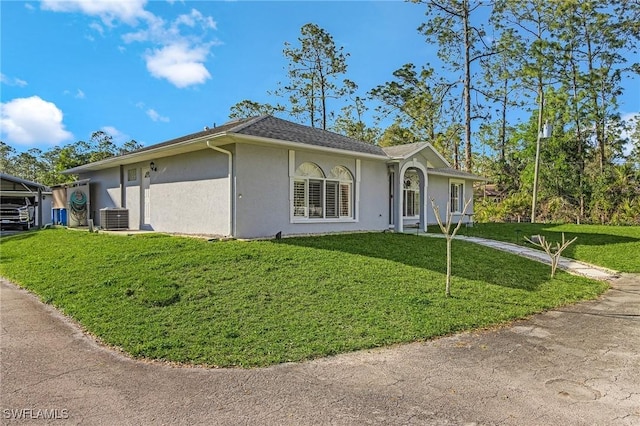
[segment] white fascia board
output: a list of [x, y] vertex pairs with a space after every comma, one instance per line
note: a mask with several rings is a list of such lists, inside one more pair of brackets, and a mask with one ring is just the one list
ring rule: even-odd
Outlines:
[[302, 143], [256, 136], [233, 133], [227, 134], [236, 142], [252, 142], [257, 144], [261, 144], [273, 146], [278, 146], [301, 150], [313, 150], [336, 154], [362, 158], [367, 158], [385, 161], [389, 160], [388, 156], [341, 149], [320, 146]]
[[450, 163], [443, 157], [441, 153], [437, 150], [429, 143], [425, 141], [425, 145], [417, 148], [406, 155], [389, 157], [394, 160], [405, 160], [419, 153], [428, 147], [445, 165], [445, 167], [451, 167]]
[[439, 159], [447, 166], [445, 167], [451, 167], [450, 163], [444, 158], [444, 156], [429, 143], [428, 142], [426, 147], [428, 147], [430, 148], [432, 152], [434, 152]]
[[433, 147], [429, 142], [424, 142], [427, 144], [422, 146], [415, 149], [406, 155], [403, 156], [393, 157], [394, 159], [405, 160], [410, 157], [417, 154], [427, 148], [429, 148], [436, 156], [441, 161], [445, 164], [445, 167], [451, 167], [447, 159], [442, 156], [438, 150]]
[[489, 179], [485, 177], [480, 176], [467, 173], [466, 175], [461, 175], [444, 171], [438, 169], [430, 168], [426, 170], [428, 174], [448, 177], [454, 179], [466, 180], [479, 181], [488, 181]]
[[[149, 161], [154, 159], [163, 157], [167, 154], [173, 151], [179, 151], [191, 145], [206, 142], [213, 139], [227, 135], [224, 133], [219, 134], [209, 135], [184, 141], [174, 144], [147, 149], [143, 151], [131, 153], [109, 158], [62, 171], [63, 174], [76, 174], [84, 172], [101, 170], [121, 165], [131, 164], [143, 161]], [[199, 148], [189, 150], [184, 150], [185, 153]], [[200, 148], [206, 149], [206, 144]]]

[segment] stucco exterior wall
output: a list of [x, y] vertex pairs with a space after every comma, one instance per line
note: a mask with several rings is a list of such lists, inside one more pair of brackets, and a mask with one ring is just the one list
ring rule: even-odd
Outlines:
[[[273, 236], [279, 231], [286, 235], [324, 233], [350, 231], [383, 230], [388, 228], [388, 176], [386, 162], [361, 159], [360, 182], [354, 182], [353, 197], [359, 192], [358, 220], [305, 223], [291, 223], [290, 203], [289, 149], [248, 144], [237, 144], [236, 149], [236, 200], [237, 204], [236, 219], [236, 236], [240, 238], [251, 238]], [[356, 178], [356, 157], [319, 153], [315, 151], [295, 150], [295, 168], [305, 162], [313, 162], [322, 168], [326, 176], [335, 165], [346, 166]]]
[[[150, 229], [162, 232], [194, 234], [229, 235], [230, 213], [230, 194], [228, 172], [228, 158], [224, 154], [207, 149], [199, 151], [154, 160], [157, 171], [150, 171]], [[106, 170], [88, 173], [80, 178], [91, 178], [91, 208], [95, 224], [100, 226], [99, 209], [120, 207], [120, 170], [118, 166]], [[149, 167], [149, 161], [123, 166], [123, 179], [125, 190], [125, 200], [124, 207], [129, 210], [129, 229], [140, 229], [144, 213], [142, 181], [144, 170]], [[128, 181], [128, 173], [129, 169], [136, 169], [137, 177], [135, 181]]]
[[[141, 198], [140, 194], [143, 169], [146, 169], [149, 165], [149, 163], [146, 162], [123, 166], [123, 168], [125, 191], [125, 205], [123, 206], [129, 210], [129, 228], [135, 230], [140, 229], [141, 221]], [[128, 178], [129, 170], [135, 170], [136, 179], [129, 182]]]
[[[228, 157], [221, 153], [208, 149], [154, 160], [157, 170], [150, 173], [150, 224], [152, 229], [161, 232], [196, 234], [229, 235], [230, 211], [230, 195], [228, 171]], [[137, 192], [138, 206], [142, 201], [140, 186], [137, 190], [133, 189], [131, 196], [127, 201], [131, 200], [131, 210], [135, 209], [134, 204]], [[138, 220], [143, 212], [143, 206], [140, 206]]]
[[94, 220], [94, 225], [100, 226], [100, 209], [105, 208], [113, 208], [120, 207], [120, 171], [118, 167], [81, 174], [78, 179], [90, 178], [90, 218]]
[[[438, 206], [440, 211], [440, 216], [443, 223], [446, 221], [447, 208], [447, 204], [450, 200], [450, 183], [451, 179], [460, 180], [460, 179], [445, 177], [446, 176], [429, 175], [429, 186], [427, 192], [427, 197], [429, 197], [427, 210], [428, 214], [427, 221], [428, 224], [437, 224], [435, 213], [433, 210], [430, 199], [434, 198], [435, 202]], [[469, 199], [469, 197], [473, 198], [473, 182], [469, 180], [465, 180], [464, 183], [464, 194], [463, 194], [465, 202]], [[473, 212], [473, 200], [467, 210], [467, 214]], [[465, 215], [463, 222], [469, 222], [471, 219], [469, 215]], [[456, 224], [459, 217], [458, 215], [454, 215], [454, 220]]]

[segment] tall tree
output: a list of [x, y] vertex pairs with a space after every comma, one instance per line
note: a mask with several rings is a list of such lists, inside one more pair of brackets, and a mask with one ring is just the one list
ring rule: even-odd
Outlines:
[[494, 43], [495, 55], [483, 58], [481, 62], [483, 74], [483, 92], [488, 102], [494, 105], [495, 118], [491, 121], [484, 122], [479, 126], [478, 139], [496, 153], [495, 163], [491, 168], [497, 179], [496, 183], [501, 187], [510, 187], [514, 183], [508, 181], [516, 178], [512, 166], [509, 162], [509, 155], [513, 148], [510, 135], [515, 130], [511, 120], [510, 113], [518, 110], [524, 105], [520, 93], [522, 88], [518, 83], [517, 76], [517, 69], [513, 60], [514, 52], [522, 51], [523, 47], [519, 42], [518, 38], [513, 36], [512, 30], [507, 28], [499, 35]]
[[14, 161], [13, 159], [17, 151], [14, 148], [2, 141], [0, 141], [0, 172], [15, 175], [15, 173], [13, 170]]
[[538, 176], [540, 161], [545, 101], [545, 87], [550, 84], [557, 74], [555, 66], [554, 58], [558, 51], [558, 43], [553, 41], [550, 24], [553, 11], [545, 0], [497, 0], [494, 9], [493, 21], [502, 29], [510, 28], [510, 37], [514, 38], [523, 49], [513, 52], [512, 57], [517, 63], [517, 75], [523, 87], [528, 88], [534, 93], [537, 105], [537, 124], [536, 147], [531, 216], [531, 221], [535, 223], [537, 210], [538, 182]]
[[[420, 26], [419, 30], [426, 36], [427, 41], [437, 43], [439, 48], [438, 53], [439, 58], [448, 66], [450, 72], [454, 73], [454, 83], [462, 82], [461, 88], [462, 108], [464, 112], [464, 123], [465, 169], [471, 172], [473, 168], [472, 143], [472, 121], [477, 118], [483, 118], [479, 111], [480, 106], [472, 101], [472, 92], [481, 97], [482, 93], [477, 90], [476, 83], [479, 79], [475, 74], [478, 70], [479, 61], [495, 53], [493, 46], [487, 45], [485, 38], [486, 34], [483, 25], [473, 23], [472, 17], [479, 16], [483, 3], [466, 0], [413, 0], [414, 2], [426, 4], [428, 20]], [[458, 93], [452, 100], [456, 101]]]
[[409, 63], [404, 65], [399, 69], [393, 72], [394, 79], [376, 87], [369, 92], [371, 97], [380, 101], [381, 105], [376, 109], [381, 119], [392, 117], [400, 124], [407, 127], [413, 131], [418, 139], [433, 141], [439, 128], [442, 124], [440, 119], [442, 114], [443, 102], [447, 87], [440, 82], [435, 81], [433, 68], [422, 67], [418, 72], [414, 64]]
[[342, 113], [336, 119], [332, 126], [332, 130], [354, 139], [366, 142], [372, 144], [377, 144], [381, 131], [377, 127], [369, 126], [365, 123], [363, 117], [368, 108], [362, 98], [357, 96], [353, 99], [353, 103], [342, 108]]
[[285, 108], [280, 105], [272, 105], [268, 103], [261, 103], [249, 100], [244, 100], [237, 103], [230, 108], [229, 119], [241, 119], [265, 115], [277, 115], [280, 113], [284, 112]]
[[290, 112], [293, 116], [306, 121], [313, 127], [328, 128], [332, 112], [328, 104], [329, 99], [339, 99], [354, 91], [356, 85], [346, 79], [340, 80], [347, 70], [346, 60], [349, 55], [343, 52], [343, 47], [337, 47], [331, 35], [316, 24], [308, 23], [301, 27], [301, 35], [298, 39], [299, 44], [294, 47], [291, 43], [285, 42], [284, 56], [289, 60], [288, 71], [289, 82], [275, 91], [276, 95], [288, 98], [290, 106]]

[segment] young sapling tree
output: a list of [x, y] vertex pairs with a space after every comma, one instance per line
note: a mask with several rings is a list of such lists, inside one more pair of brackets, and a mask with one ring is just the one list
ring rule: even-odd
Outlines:
[[451, 284], [451, 244], [453, 239], [463, 223], [463, 219], [472, 201], [471, 197], [465, 204], [462, 212], [460, 212], [457, 224], [453, 230], [451, 230], [454, 214], [451, 210], [450, 202], [447, 202], [447, 211], [445, 224], [443, 224], [438, 205], [436, 204], [434, 199], [431, 197], [431, 204], [438, 224], [446, 239], [447, 261], [446, 283], [445, 290], [446, 297], [451, 297], [450, 282]]
[[531, 238], [525, 237], [526, 241], [534, 245], [542, 248], [547, 254], [550, 258], [551, 264], [551, 278], [555, 277], [555, 274], [562, 251], [568, 247], [571, 244], [577, 240], [576, 236], [572, 240], [568, 241], [565, 240], [565, 235], [566, 234], [562, 233], [562, 243], [556, 242], [556, 247], [552, 247], [552, 243], [546, 240], [545, 236], [539, 235], [534, 236]]

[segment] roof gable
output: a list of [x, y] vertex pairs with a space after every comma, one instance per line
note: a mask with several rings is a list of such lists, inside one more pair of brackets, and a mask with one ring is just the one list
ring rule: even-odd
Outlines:
[[435, 167], [442, 168], [449, 168], [451, 167], [447, 160], [428, 142], [418, 142], [409, 144], [386, 147], [382, 148], [386, 155], [396, 160], [405, 160], [421, 152]]

